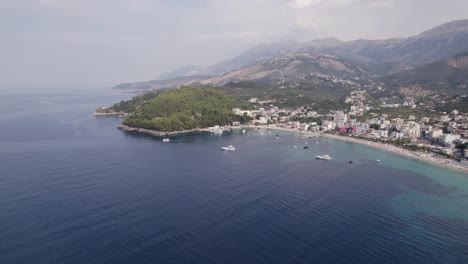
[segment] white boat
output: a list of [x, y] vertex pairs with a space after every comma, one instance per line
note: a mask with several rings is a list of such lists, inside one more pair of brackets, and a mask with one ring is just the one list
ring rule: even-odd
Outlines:
[[165, 142], [170, 142], [170, 139], [168, 138], [163, 138], [162, 141]]
[[243, 128], [242, 133], [245, 134], [246, 132], [245, 128], [244, 130]]
[[222, 149], [220, 150], [229, 151], [235, 151], [236, 149], [233, 145], [229, 145], [225, 147], [220, 148]]
[[331, 160], [331, 157], [328, 155], [319, 155], [315, 157], [318, 159], [321, 160]]

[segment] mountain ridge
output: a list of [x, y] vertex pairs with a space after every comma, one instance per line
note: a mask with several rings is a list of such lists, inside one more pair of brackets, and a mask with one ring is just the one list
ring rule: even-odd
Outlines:
[[[361, 39], [345, 42], [332, 37], [304, 42], [286, 41], [268, 44], [259, 44], [235, 57], [204, 68], [200, 68], [188, 71], [184, 75], [167, 80], [155, 80], [147, 82], [130, 83], [118, 85], [117, 89], [153, 89], [170, 88], [199, 83], [206, 85], [215, 85], [223, 83], [220, 79], [239, 74], [239, 72], [252, 72], [252, 67], [260, 67], [261, 63], [268, 61], [306, 54], [311, 56], [318, 55], [332, 56], [335, 60], [352, 64], [352, 67], [365, 69], [366, 74], [387, 75], [405, 71], [468, 51], [468, 19], [449, 22], [425, 31], [417, 35], [407, 38], [395, 38], [379, 40], [369, 40]], [[283, 72], [282, 76], [287, 76], [286, 72], [287, 68], [278, 67], [275, 72]], [[254, 75], [251, 79], [243, 77], [237, 78], [241, 80], [258, 80]], [[292, 74], [290, 81], [297, 81], [296, 75]]]

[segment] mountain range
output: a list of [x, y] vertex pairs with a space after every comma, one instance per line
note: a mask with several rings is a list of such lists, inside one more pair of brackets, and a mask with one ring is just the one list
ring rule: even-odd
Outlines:
[[223, 61], [208, 67], [190, 66], [185, 66], [163, 76], [158, 80], [120, 84], [114, 88], [121, 89], [157, 89], [178, 87], [192, 84], [210, 86], [218, 86], [245, 81], [255, 81], [275, 84], [308, 82], [312, 80], [320, 79], [319, 85], [324, 82], [332, 82], [345, 83], [376, 76], [381, 80], [388, 82], [390, 86], [397, 86], [401, 83], [407, 84], [412, 82], [420, 84], [431, 84], [431, 80], [443, 78], [436, 83], [445, 82], [444, 89], [454, 84], [456, 89], [466, 90], [465, 84], [468, 79], [468, 70], [466, 66], [460, 67], [453, 65], [464, 65], [468, 50], [468, 19], [449, 22], [409, 38], [397, 38], [381, 40], [357, 40], [344, 42], [334, 38], [317, 39], [307, 42], [282, 42], [258, 45], [229, 60]]

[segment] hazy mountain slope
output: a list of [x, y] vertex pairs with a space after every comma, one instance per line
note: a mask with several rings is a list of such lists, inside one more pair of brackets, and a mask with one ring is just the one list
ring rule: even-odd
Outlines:
[[396, 88], [411, 88], [429, 90], [441, 92], [445, 92], [451, 94], [468, 94], [468, 53], [464, 53], [439, 61], [433, 62], [429, 64], [388, 76], [383, 77], [382, 80], [390, 86]]
[[335, 38], [325, 38], [323, 39], [318, 39], [303, 43], [299, 42], [290, 41], [271, 43], [273, 44], [260, 44], [231, 59], [219, 62], [215, 64], [180, 76], [188, 77], [189, 76], [204, 76], [211, 75], [213, 76], [223, 74], [232, 71], [264, 61], [284, 56], [289, 53], [301, 53], [300, 51], [306, 47], [318, 49], [325, 47], [334, 46], [342, 44], [343, 42]]
[[[294, 67], [289, 63], [274, 63], [275, 69], [270, 69], [260, 63], [277, 59], [281, 62], [286, 62], [284, 58], [300, 57], [306, 54], [313, 57], [319, 54], [333, 55], [336, 60], [345, 61], [360, 69], [365, 69], [371, 74], [385, 75], [399, 72], [410, 69], [468, 51], [468, 19], [450, 22], [409, 38], [398, 38], [383, 40], [359, 40], [344, 42], [333, 38], [321, 39], [303, 43], [297, 42], [280, 42], [267, 45], [258, 45], [251, 49], [230, 60], [223, 61], [209, 67], [187, 71], [180, 71], [181, 77], [168, 80], [123, 84], [116, 87], [123, 89], [151, 89], [168, 88], [200, 82], [204, 84], [222, 84], [232, 81], [252, 80], [287, 81], [296, 81], [311, 73], [322, 73], [323, 67], [306, 68], [310, 72]], [[301, 65], [307, 64], [302, 61]]]
[[[397, 38], [381, 40], [359, 40], [344, 42], [334, 38], [319, 39], [303, 43], [295, 42], [280, 42], [267, 45], [259, 45], [230, 60], [224, 61], [209, 67], [202, 71], [198, 75], [218, 75], [263, 61], [283, 56], [287, 54], [300, 54], [304, 53], [333, 55], [339, 57], [358, 63], [371, 69], [376, 73], [381, 74], [385, 74], [389, 72], [395, 72], [449, 57], [464, 52], [468, 51], [468, 19], [453, 21], [426, 31], [416, 36], [408, 38]], [[196, 73], [189, 76], [197, 75]]]
[[228, 73], [224, 75], [214, 77], [200, 81], [202, 84], [218, 86], [231, 82], [250, 81], [259, 81], [275, 83], [278, 82], [299, 82], [304, 80], [313, 75], [322, 75], [344, 77], [351, 78], [364, 76], [368, 74], [361, 68], [354, 64], [328, 55], [301, 54], [299, 55], [288, 55], [278, 58], [266, 61]]
[[204, 68], [203, 67], [195, 65], [185, 65], [180, 67], [179, 67], [171, 71], [166, 73], [159, 76], [159, 80], [166, 80], [175, 78], [188, 75], [191, 75], [191, 73], [202, 70]]

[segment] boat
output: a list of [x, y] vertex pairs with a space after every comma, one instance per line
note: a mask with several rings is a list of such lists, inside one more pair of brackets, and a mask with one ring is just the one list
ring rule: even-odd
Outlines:
[[233, 145], [229, 145], [225, 147], [220, 148], [222, 149], [221, 150], [227, 151], [231, 152], [229, 151], [235, 151], [236, 149]]
[[163, 138], [162, 141], [165, 142], [170, 142], [170, 139], [168, 138]]
[[279, 135], [277, 135], [276, 134], [275, 139], [279, 139]]
[[380, 162], [380, 159], [375, 160], [378, 162]]
[[304, 146], [303, 149], [308, 149], [309, 147], [308, 146]]
[[242, 133], [245, 134], [246, 132], [245, 128], [244, 130], [243, 128]]
[[331, 160], [331, 157], [328, 155], [319, 155], [315, 157], [318, 159], [321, 160]]
[[348, 164], [352, 164], [353, 162], [354, 161], [349, 161]]

